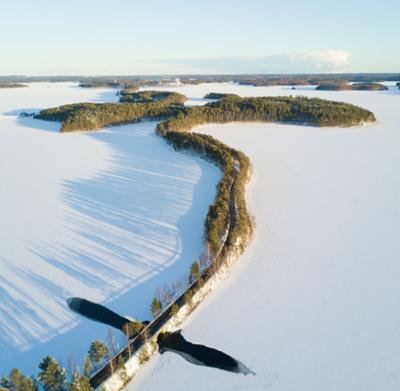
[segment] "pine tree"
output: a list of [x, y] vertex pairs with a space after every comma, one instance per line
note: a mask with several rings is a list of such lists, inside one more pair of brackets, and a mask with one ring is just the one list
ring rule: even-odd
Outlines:
[[184, 297], [184, 301], [187, 306], [191, 307], [192, 303], [193, 296], [193, 292], [190, 290], [189, 290], [185, 293]]
[[93, 368], [92, 362], [90, 357], [87, 353], [84, 358], [83, 367], [84, 374], [86, 377], [90, 377], [91, 372]]
[[43, 387], [44, 391], [65, 391], [67, 387], [66, 380], [66, 373], [65, 369], [61, 367], [57, 361], [53, 357], [48, 356], [42, 360], [42, 361], [39, 365], [40, 370], [38, 378], [40, 383]]
[[151, 311], [153, 315], [154, 318], [158, 316], [161, 311], [162, 307], [162, 304], [160, 300], [156, 298], [154, 298], [151, 304]]
[[177, 315], [179, 311], [179, 306], [175, 303], [171, 306], [170, 315], [173, 317]]
[[128, 377], [124, 363], [124, 362], [121, 356], [119, 356], [117, 361], [117, 365], [119, 370], [119, 374], [120, 378], [124, 385], [128, 381]]
[[0, 385], [3, 389], [4, 388], [8, 389], [10, 386], [8, 378], [6, 376], [2, 376], [1, 380], [0, 381]]
[[77, 371], [75, 371], [72, 377], [72, 380], [69, 387], [69, 391], [80, 391], [80, 373]]
[[28, 376], [27, 376], [23, 378], [21, 384], [21, 391], [36, 391], [36, 385], [33, 380], [33, 379]]
[[139, 365], [142, 365], [148, 361], [150, 356], [149, 355], [146, 345], [145, 347], [144, 345], [140, 352], [138, 357], [139, 361]]
[[73, 375], [72, 380], [72, 381], [69, 387], [69, 391], [90, 391], [93, 389], [90, 385], [89, 379], [84, 375], [81, 375], [79, 371], [76, 370]]
[[21, 373], [17, 368], [13, 368], [10, 373], [9, 378], [9, 382], [10, 386], [9, 387], [10, 391], [21, 391], [21, 385], [23, 377]]
[[106, 344], [99, 340], [95, 340], [97, 341], [92, 342], [89, 349], [88, 353], [90, 358], [94, 363], [99, 364], [107, 354], [108, 354], [109, 350]]
[[197, 261], [195, 261], [191, 266], [189, 276], [189, 284], [191, 284], [199, 278], [200, 274], [200, 269], [199, 265]]
[[125, 323], [123, 326], [123, 330], [124, 334], [131, 338], [135, 336], [142, 330], [144, 326], [142, 322], [136, 320], [134, 321]]

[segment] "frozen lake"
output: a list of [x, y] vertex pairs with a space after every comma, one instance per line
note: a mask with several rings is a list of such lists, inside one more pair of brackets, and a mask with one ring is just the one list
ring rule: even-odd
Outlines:
[[317, 390], [332, 391], [377, 390], [394, 391], [400, 388], [400, 283], [400, 175], [400, 91], [392, 85], [387, 92], [317, 92], [311, 87], [300, 87], [292, 91], [290, 87], [258, 88], [228, 84], [213, 85], [204, 84], [172, 89], [186, 94], [194, 103], [207, 92], [232, 92], [243, 96], [286, 95], [296, 94], [345, 101], [370, 109], [376, 114], [379, 123], [360, 128], [344, 129], [338, 128], [322, 129], [288, 125], [260, 124], [239, 124], [206, 126], [196, 130], [211, 134], [229, 145], [244, 151], [253, 162], [254, 176], [248, 191], [249, 209], [256, 219], [256, 229], [252, 244], [224, 282], [200, 307], [183, 327], [183, 335], [193, 342], [205, 344], [221, 350], [240, 360], [257, 372], [256, 377], [246, 377], [190, 364], [173, 354], [155, 355], [131, 385], [129, 390], [220, 390]]
[[71, 83], [36, 83], [27, 88], [0, 90], [0, 172], [1, 181], [0, 202], [0, 351], [0, 376], [16, 366], [28, 374], [36, 374], [39, 361], [48, 354], [61, 359], [65, 366], [71, 357], [79, 364], [90, 343], [97, 338], [106, 339], [107, 331], [105, 326], [79, 318], [68, 309], [65, 300], [71, 296], [79, 296], [106, 304], [120, 313], [143, 319], [150, 317], [150, 304], [156, 289], [187, 273], [190, 265], [199, 255], [202, 249], [203, 222], [220, 176], [218, 169], [198, 158], [176, 153], [154, 133], [155, 123], [145, 123], [108, 128], [102, 132], [63, 134], [58, 133], [59, 124], [26, 118], [18, 118], [19, 113], [69, 103], [87, 101], [98, 102], [118, 100], [114, 90], [100, 89], [82, 89]]

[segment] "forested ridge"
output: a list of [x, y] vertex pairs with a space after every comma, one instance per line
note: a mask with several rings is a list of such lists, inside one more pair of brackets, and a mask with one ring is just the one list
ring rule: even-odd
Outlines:
[[297, 97], [273, 97], [243, 98], [231, 96], [206, 105], [182, 109], [176, 116], [158, 125], [159, 133], [167, 131], [180, 131], [189, 130], [194, 126], [209, 123], [222, 123], [238, 121], [284, 122], [307, 125], [318, 126], [351, 126], [358, 125], [364, 122], [375, 121], [375, 117], [372, 112], [350, 104], [325, 100], [317, 98]]
[[388, 90], [388, 87], [382, 84], [378, 83], [367, 83], [365, 82], [350, 84], [346, 81], [334, 82], [336, 81], [330, 81], [319, 84], [316, 88], [317, 90], [336, 91], [343, 91], [347, 90], [354, 91], [379, 91]]
[[[159, 119], [170, 118], [158, 127], [160, 133], [170, 130], [179, 131], [190, 129], [194, 126], [212, 122], [220, 123], [239, 121], [285, 122], [315, 126], [353, 126], [369, 121], [375, 121], [374, 113], [350, 104], [325, 100], [317, 98], [295, 97], [271, 97], [243, 98], [230, 94], [204, 106], [188, 107], [183, 106], [185, 96], [177, 93], [141, 92], [122, 95], [122, 103], [83, 103], [66, 105], [41, 111], [35, 118], [62, 122], [61, 131], [94, 130], [106, 126], [134, 122], [144, 119]], [[125, 102], [126, 98], [135, 102]]]
[[181, 105], [186, 99], [182, 94], [171, 93], [162, 99], [144, 103], [84, 103], [65, 105], [59, 107], [42, 110], [35, 118], [61, 122], [61, 132], [92, 130], [98, 129], [105, 126], [136, 122], [145, 119], [155, 119], [173, 115], [176, 111], [173, 106]]

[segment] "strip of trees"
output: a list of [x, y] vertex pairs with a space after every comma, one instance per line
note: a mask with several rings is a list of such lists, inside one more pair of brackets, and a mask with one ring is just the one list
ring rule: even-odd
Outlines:
[[362, 108], [347, 103], [325, 100], [317, 98], [297, 97], [274, 97], [242, 98], [230, 97], [202, 106], [183, 108], [172, 118], [159, 124], [158, 130], [161, 135], [171, 131], [187, 131], [196, 126], [209, 123], [223, 123], [239, 121], [278, 122], [299, 124], [323, 127], [330, 126], [351, 126], [358, 125], [364, 122], [372, 122], [376, 120], [373, 113]]
[[0, 79], [0, 88], [18, 88], [27, 87], [27, 85], [26, 84], [18, 83], [7, 81], [1, 81]]
[[105, 126], [137, 122], [146, 119], [158, 119], [170, 116], [177, 112], [176, 106], [181, 106], [186, 99], [182, 94], [172, 93], [162, 99], [154, 100], [148, 103], [84, 103], [65, 105], [55, 108], [45, 109], [34, 117], [38, 119], [61, 122], [61, 132], [65, 132], [89, 130], [94, 130]]
[[163, 101], [163, 104], [167, 105], [172, 104], [176, 104], [183, 105], [187, 98], [183, 95], [178, 93], [166, 91], [153, 91], [149, 90], [137, 92], [133, 91], [129, 89], [125, 89], [120, 92], [121, 97], [119, 101], [122, 103], [126, 102], [133, 103], [150, 103], [159, 101]]
[[350, 84], [346, 81], [327, 81], [329, 82], [324, 82], [320, 84], [316, 88], [316, 90], [335, 91], [347, 91], [345, 90], [354, 91], [379, 91], [388, 90], [388, 87], [382, 84], [378, 83], [358, 83]]
[[92, 391], [89, 379], [92, 372], [101, 366], [106, 359], [112, 354], [112, 349], [107, 346], [104, 342], [97, 340], [91, 344], [82, 364], [83, 372], [71, 359], [68, 369], [64, 368], [55, 358], [48, 356], [43, 359], [39, 365], [39, 372], [37, 376], [26, 376], [21, 373], [19, 369], [13, 368], [10, 372], [9, 376], [3, 376], [0, 381], [0, 390], [5, 391], [37, 391], [41, 390], [46, 391]]

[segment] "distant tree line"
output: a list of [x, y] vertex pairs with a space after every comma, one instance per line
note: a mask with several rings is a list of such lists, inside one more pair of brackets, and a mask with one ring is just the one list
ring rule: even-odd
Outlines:
[[233, 82], [258, 86], [285, 85], [317, 85], [326, 81], [345, 80], [348, 82], [365, 82], [400, 81], [400, 73], [334, 73], [332, 74], [261, 74], [255, 75], [251, 74], [235, 75], [224, 74], [194, 75], [175, 75], [165, 76], [153, 75], [149, 76], [131, 75], [122, 76], [118, 75], [114, 75], [91, 77], [78, 75], [70, 76], [0, 76], [0, 81], [9, 81], [17, 83], [42, 82], [78, 82], [89, 85], [98, 85], [102, 83], [119, 83], [118, 88], [123, 88], [128, 84], [144, 86], [150, 86], [161, 85], [167, 82], [173, 82], [178, 78], [182, 84], [187, 84], [194, 85], [204, 83]]
[[234, 81], [244, 85], [261, 86], [283, 86], [316, 85], [328, 83], [338, 83], [343, 82], [347, 83], [351, 82], [360, 83], [377, 83], [385, 81], [395, 81], [399, 80], [399, 74], [393, 73], [339, 73], [337, 74], [318, 74], [274, 75], [246, 75], [232, 76], [230, 81]]
[[204, 96], [204, 99], [215, 99], [232, 98], [239, 98], [239, 95], [235, 94], [226, 93], [222, 93], [210, 92]]
[[0, 79], [0, 88], [17, 88], [28, 87], [26, 86], [28, 85], [19, 83], [7, 81], [1, 81]]
[[137, 92], [133, 91], [129, 89], [125, 89], [120, 92], [121, 97], [119, 101], [122, 103], [153, 103], [159, 101], [163, 101], [163, 104], [169, 105], [170, 104], [178, 104], [183, 105], [187, 98], [184, 95], [172, 92], [166, 91], [153, 91], [149, 90]]
[[350, 84], [346, 81], [330, 81], [319, 84], [316, 88], [317, 90], [336, 91], [352, 90], [361, 91], [377, 91], [388, 90], [388, 87], [382, 84], [378, 83], [364, 83], [366, 82]]

